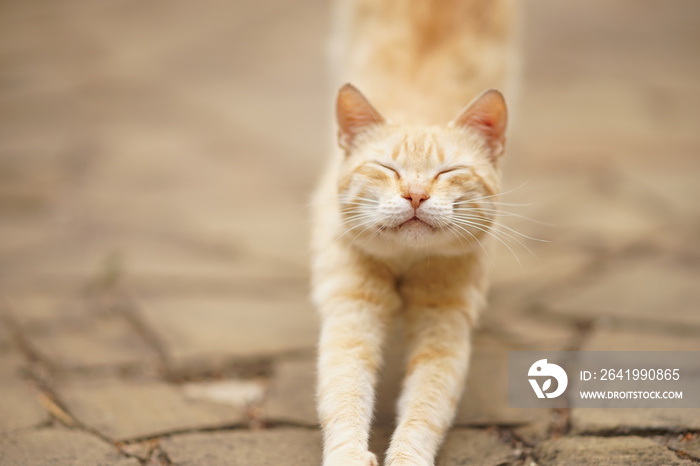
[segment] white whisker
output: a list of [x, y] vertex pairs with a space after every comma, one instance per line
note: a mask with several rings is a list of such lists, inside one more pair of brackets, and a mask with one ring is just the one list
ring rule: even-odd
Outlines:
[[495, 264], [494, 263], [488, 252], [481, 242], [474, 234], [464, 227], [457, 223], [450, 224], [459, 228], [474, 238], [480, 246], [491, 263], [491, 264]]
[[454, 208], [453, 210], [457, 211], [468, 212], [483, 212], [489, 214], [494, 214], [498, 216], [507, 217], [514, 217], [523, 219], [531, 222], [537, 224], [545, 226], [557, 226], [547, 222], [540, 221], [520, 214], [497, 209], [492, 209], [481, 207], [466, 207], [464, 208]]
[[443, 226], [446, 230], [453, 234], [462, 245], [462, 239], [466, 240], [469, 245], [472, 245], [472, 242], [467, 238], [455, 231], [450, 224], [448, 224]]
[[[488, 225], [481, 223], [464, 219], [460, 221], [465, 224], [470, 225], [475, 228], [483, 227], [489, 230], [487, 233], [496, 238], [506, 240], [512, 241], [518, 244], [522, 247], [531, 255], [536, 259], [538, 259], [536, 255], [529, 247], [516, 237], [504, 231], [500, 230], [498, 225]], [[515, 231], [516, 234], [520, 232]]]
[[[367, 231], [369, 229], [375, 226], [377, 226], [378, 222], [374, 221], [373, 221], [364, 228], [352, 239], [351, 245], [353, 245], [357, 239], [361, 237], [363, 233]], [[374, 233], [370, 238], [370, 239], [374, 237]], [[375, 232], [375, 234], [380, 229], [376, 228], [378, 229]]]
[[[351, 231], [361, 227], [366, 226], [365, 229], [368, 228], [377, 223], [376, 218], [372, 217], [357, 224], [345, 230], [342, 234], [337, 237], [337, 240], [341, 238]], [[366, 230], [363, 229], [360, 233], [361, 235], [361, 233]]]
[[[506, 203], [495, 201], [488, 201], [489, 204], [497, 206], [521, 207], [535, 205], [530, 203]], [[455, 205], [470, 204], [474, 204], [476, 203], [480, 205], [477, 201], [483, 200], [481, 199], [471, 199], [455, 202]]]
[[370, 202], [375, 203], [380, 203], [380, 201], [375, 199], [368, 198], [362, 197], [356, 197], [353, 199], [366, 201]]
[[524, 182], [519, 186], [508, 191], [498, 193], [490, 195], [472, 199], [472, 201], [475, 201], [497, 197], [509, 194], [520, 189], [529, 183], [529, 180]]
[[460, 218], [475, 220], [487, 220], [491, 222], [491, 224], [501, 228], [503, 228], [516, 234], [520, 236], [534, 241], [543, 242], [549, 242], [548, 240], [532, 237], [522, 233], [514, 229], [494, 220], [486, 219], [482, 217], [478, 216], [472, 216], [459, 214], [455, 217]]
[[[456, 226], [457, 225], [461, 224], [469, 226], [485, 233], [491, 236], [497, 240], [505, 246], [511, 253], [515, 258], [522, 270], [522, 264], [519, 258], [515, 252], [502, 238], [498, 236], [486, 226], [482, 224], [478, 224], [465, 220], [460, 221], [462, 222], [455, 222]], [[520, 244], [527, 249], [522, 243]], [[503, 233], [502, 231], [498, 233]]]

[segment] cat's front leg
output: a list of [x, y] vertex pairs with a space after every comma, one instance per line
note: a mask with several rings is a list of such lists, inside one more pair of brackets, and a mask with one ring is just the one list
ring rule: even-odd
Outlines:
[[376, 457], [367, 450], [373, 408], [376, 373], [381, 361], [381, 347], [388, 319], [398, 306], [399, 298], [393, 286], [393, 281], [387, 274], [377, 274], [377, 270], [364, 270], [355, 262], [348, 265], [333, 267], [317, 278], [314, 294], [322, 319], [318, 366], [318, 410], [323, 432], [324, 443], [323, 448], [324, 466], [377, 466]]
[[384, 334], [383, 315], [367, 302], [358, 301], [336, 300], [335, 309], [323, 316], [319, 349], [318, 374], [318, 409], [324, 437], [324, 466], [376, 466], [376, 458], [368, 450], [368, 441], [373, 409], [376, 374], [381, 359], [381, 344]]
[[398, 405], [398, 423], [387, 454], [386, 466], [433, 466], [435, 455], [453, 418], [463, 387], [467, 371], [471, 345], [470, 333], [471, 327], [467, 314], [462, 307], [448, 307], [444, 308], [416, 309], [409, 310], [407, 324], [411, 346], [408, 361], [407, 371]]

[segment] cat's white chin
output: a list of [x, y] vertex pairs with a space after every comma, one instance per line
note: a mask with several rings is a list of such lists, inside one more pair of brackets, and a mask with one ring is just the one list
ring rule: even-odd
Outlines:
[[434, 246], [441, 242], [439, 231], [434, 227], [425, 221], [415, 217], [407, 220], [395, 227], [385, 230], [383, 237], [391, 240], [401, 246], [412, 248], [419, 248], [423, 249], [427, 247]]
[[381, 258], [405, 258], [414, 254], [418, 254], [422, 257], [429, 255], [450, 256], [463, 254], [469, 251], [472, 246], [457, 239], [448, 230], [434, 227], [423, 221], [407, 221], [399, 226], [381, 229], [377, 232], [369, 235], [365, 241], [353, 241], [353, 243], [369, 254]]
[[432, 232], [435, 228], [423, 220], [417, 217], [413, 217], [400, 224], [395, 230], [402, 231], [416, 231], [422, 229], [427, 229]]

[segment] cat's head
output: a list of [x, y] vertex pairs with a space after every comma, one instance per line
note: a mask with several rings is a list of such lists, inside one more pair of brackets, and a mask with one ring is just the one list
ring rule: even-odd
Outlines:
[[341, 167], [338, 190], [345, 235], [358, 244], [391, 249], [419, 249], [449, 253], [464, 251], [479, 246], [480, 239], [489, 231], [496, 212], [495, 201], [499, 191], [500, 174], [497, 161], [504, 152], [507, 111], [502, 93], [489, 89], [471, 102], [459, 116], [445, 126], [414, 126], [391, 123], [384, 118], [355, 87], [349, 84], [340, 89], [337, 102], [337, 114], [339, 129], [339, 144], [345, 154]]

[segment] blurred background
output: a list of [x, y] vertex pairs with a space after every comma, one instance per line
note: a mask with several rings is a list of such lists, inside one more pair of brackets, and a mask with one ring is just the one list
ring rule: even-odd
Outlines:
[[[318, 323], [307, 298], [308, 198], [323, 165], [333, 127], [325, 54], [330, 21], [330, 3], [320, 0], [237, 2], [219, 0], [179, 1], [4, 0], [0, 4], [0, 355], [5, 376], [0, 425], [4, 430], [60, 424], [87, 426], [109, 440], [138, 442], [167, 432], [241, 423], [269, 426], [281, 421], [313, 426], [313, 354]], [[514, 432], [530, 447], [556, 434], [594, 433], [619, 428], [700, 430], [697, 413], [520, 412], [503, 407], [492, 375], [508, 349], [633, 349], [700, 350], [700, 182], [700, 3], [692, 0], [597, 0], [585, 2], [522, 1], [522, 77], [506, 161], [504, 202], [520, 203], [509, 211], [547, 224], [508, 215], [501, 220], [509, 227], [549, 243], [518, 238], [525, 244], [495, 245], [492, 302], [480, 329], [471, 385], [456, 424], [518, 426]], [[181, 384], [201, 384], [231, 380], [226, 415], [202, 408], [171, 418], [188, 393]], [[139, 414], [137, 423], [105, 416], [106, 405]], [[143, 419], [142, 407], [158, 397], [165, 404], [154, 418]]]

